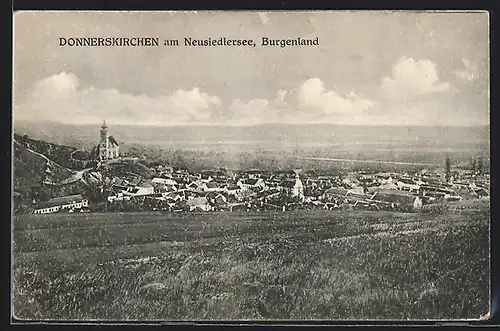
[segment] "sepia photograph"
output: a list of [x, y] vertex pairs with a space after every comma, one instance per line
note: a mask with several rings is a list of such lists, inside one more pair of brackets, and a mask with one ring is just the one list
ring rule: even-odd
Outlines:
[[18, 322], [293, 321], [367, 321], [472, 320], [487, 319], [490, 311], [490, 104], [489, 13], [485, 11], [18, 11], [13, 16], [12, 216], [11, 317]]

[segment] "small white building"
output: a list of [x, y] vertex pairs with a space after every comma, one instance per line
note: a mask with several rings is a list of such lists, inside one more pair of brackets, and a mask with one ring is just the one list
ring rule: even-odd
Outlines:
[[178, 184], [175, 180], [168, 178], [161, 178], [155, 177], [157, 178], [153, 178], [151, 182], [153, 184], [158, 184], [170, 186], [175, 186]]
[[247, 179], [239, 180], [236, 185], [242, 188], [248, 188], [246, 189], [259, 187], [264, 188], [266, 187], [266, 185], [263, 179], [259, 178], [255, 178], [253, 179], [249, 178]]
[[39, 203], [34, 206], [34, 214], [42, 214], [55, 213], [63, 210], [67, 210], [68, 212], [72, 212], [76, 210], [81, 210], [88, 207], [88, 199], [83, 198], [83, 196], [79, 194], [80, 195], [76, 195], [54, 198], [48, 201]]

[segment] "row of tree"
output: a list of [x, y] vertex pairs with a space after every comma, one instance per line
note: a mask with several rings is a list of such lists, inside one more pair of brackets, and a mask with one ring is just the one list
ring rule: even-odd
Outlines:
[[[473, 157], [470, 158], [469, 168], [472, 172], [476, 174], [481, 175], [483, 174], [485, 170], [485, 166], [483, 162], [483, 157], [479, 157], [477, 160]], [[449, 181], [451, 177], [451, 161], [449, 156], [447, 156], [445, 162], [445, 175], [446, 181]]]

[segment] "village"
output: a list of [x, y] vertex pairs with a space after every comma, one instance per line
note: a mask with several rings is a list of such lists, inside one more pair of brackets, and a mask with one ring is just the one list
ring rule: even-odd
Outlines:
[[[174, 168], [168, 165], [158, 165], [148, 169], [153, 175], [148, 178], [133, 172], [123, 172], [119, 174], [106, 171], [110, 165], [118, 163], [132, 164], [140, 162], [139, 158], [120, 155], [119, 146], [115, 139], [108, 134], [105, 122], [101, 129], [100, 142], [97, 149], [99, 160], [98, 167], [101, 185], [99, 189], [102, 201], [89, 201], [84, 193], [58, 197], [45, 201], [36, 203], [29, 209], [36, 214], [43, 214], [61, 212], [87, 212], [91, 211], [110, 212], [141, 211], [192, 212], [233, 211], [285, 211], [301, 209], [345, 210], [350, 209], [375, 210], [387, 210], [407, 212], [419, 212], [430, 206], [468, 199], [475, 199], [489, 196], [489, 172], [482, 169], [482, 165], [474, 165], [469, 169], [451, 169], [449, 158], [441, 169], [422, 170], [414, 172], [387, 173], [370, 170], [329, 173], [298, 169], [278, 170], [273, 171], [257, 169], [240, 170], [218, 169], [208, 169], [197, 172]], [[100, 204], [101, 208], [92, 208], [92, 204]]]

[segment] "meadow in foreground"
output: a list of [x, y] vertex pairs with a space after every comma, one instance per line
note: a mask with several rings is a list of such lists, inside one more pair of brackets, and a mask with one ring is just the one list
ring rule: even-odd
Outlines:
[[489, 309], [489, 207], [455, 210], [439, 216], [382, 212], [325, 212], [164, 214], [158, 213], [46, 215], [16, 217], [14, 223], [14, 314], [20, 319], [178, 320], [255, 319], [434, 319], [477, 318]]

